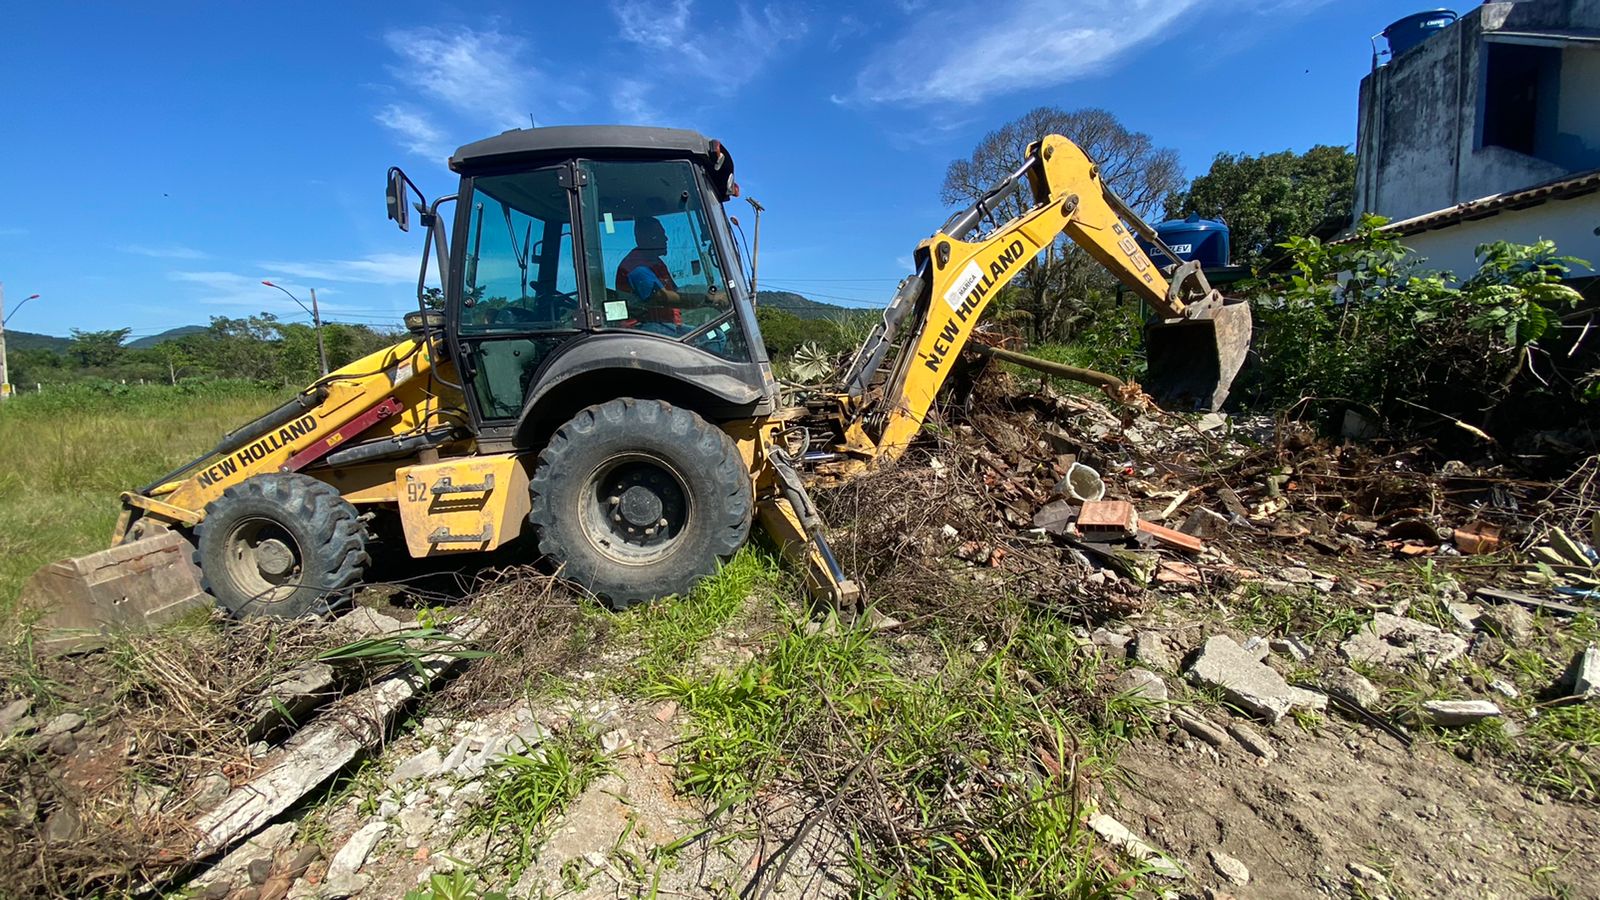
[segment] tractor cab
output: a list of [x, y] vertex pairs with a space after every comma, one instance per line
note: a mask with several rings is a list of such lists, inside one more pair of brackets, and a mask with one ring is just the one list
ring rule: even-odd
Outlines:
[[[738, 195], [731, 156], [718, 142], [685, 130], [620, 126], [567, 126], [512, 130], [459, 148], [449, 162], [461, 178], [447, 250], [442, 216], [426, 214], [441, 261], [445, 335], [480, 442], [487, 449], [535, 446], [541, 436], [541, 422], [560, 421], [598, 396], [651, 396], [697, 410], [712, 421], [753, 417], [771, 411], [772, 380], [741, 261], [722, 203]], [[395, 198], [406, 192], [391, 170], [390, 213], [405, 228], [406, 210], [395, 210]]]

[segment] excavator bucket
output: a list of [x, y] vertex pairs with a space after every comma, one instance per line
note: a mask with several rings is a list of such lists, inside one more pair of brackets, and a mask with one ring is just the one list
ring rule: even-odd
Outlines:
[[1249, 305], [1245, 300], [1222, 303], [1204, 318], [1159, 321], [1147, 326], [1145, 337], [1147, 369], [1142, 388], [1163, 408], [1174, 410], [1217, 410], [1225, 402], [1234, 380], [1244, 363], [1249, 349], [1254, 324]]
[[44, 652], [61, 653], [90, 648], [102, 642], [111, 630], [144, 628], [172, 621], [193, 608], [212, 605], [210, 597], [202, 590], [198, 570], [192, 560], [193, 546], [179, 533], [168, 531], [84, 556], [49, 564], [36, 571], [23, 586], [20, 599], [23, 608], [44, 613], [36, 625], [45, 632], [35, 644]]

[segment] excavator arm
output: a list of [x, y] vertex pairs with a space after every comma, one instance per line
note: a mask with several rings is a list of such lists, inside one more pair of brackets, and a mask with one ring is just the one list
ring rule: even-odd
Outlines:
[[[903, 283], [882, 319], [856, 356], [839, 393], [847, 414], [844, 449], [858, 460], [898, 457], [920, 429], [932, 403], [987, 307], [1022, 268], [1064, 232], [1146, 303], [1160, 318], [1147, 332], [1148, 387], [1159, 401], [1191, 408], [1214, 408], [1221, 403], [1248, 350], [1251, 322], [1247, 304], [1226, 302], [1209, 284], [1197, 264], [1183, 262], [1101, 179], [1099, 167], [1068, 139], [1053, 134], [1030, 146], [1024, 164], [989, 190], [977, 203], [955, 215], [916, 249], [917, 273]], [[978, 236], [979, 225], [1008, 198], [1027, 188], [1032, 201], [1022, 214]], [[1136, 233], [1160, 248], [1175, 264], [1164, 273], [1134, 241]], [[885, 377], [880, 371], [892, 349], [900, 351]]]

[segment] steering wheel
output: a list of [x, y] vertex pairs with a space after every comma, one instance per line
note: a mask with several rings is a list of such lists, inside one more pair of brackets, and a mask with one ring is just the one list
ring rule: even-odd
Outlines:
[[580, 303], [576, 292], [551, 291], [537, 298], [537, 303], [552, 302], [554, 306], [576, 309]]

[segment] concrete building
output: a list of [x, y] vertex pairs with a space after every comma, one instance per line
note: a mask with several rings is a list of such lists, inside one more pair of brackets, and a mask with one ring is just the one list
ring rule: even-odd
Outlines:
[[1374, 69], [1360, 85], [1355, 210], [1382, 214], [1430, 266], [1465, 276], [1475, 270], [1474, 247], [1489, 240], [1554, 240], [1563, 254], [1582, 257], [1600, 266], [1600, 0], [1520, 0], [1486, 3]]

